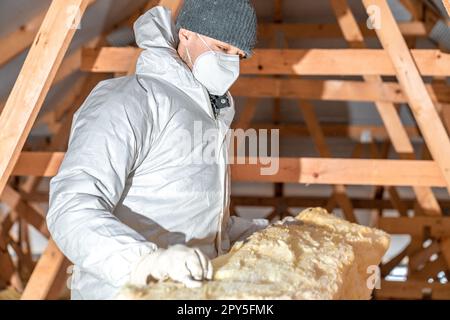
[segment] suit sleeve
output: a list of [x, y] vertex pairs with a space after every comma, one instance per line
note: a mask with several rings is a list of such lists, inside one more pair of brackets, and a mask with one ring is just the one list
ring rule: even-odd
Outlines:
[[140, 147], [136, 142], [136, 130], [146, 131], [150, 128], [137, 128], [131, 122], [126, 107], [111, 101], [96, 102], [91, 100], [74, 117], [68, 149], [59, 172], [51, 181], [49, 211], [47, 217], [48, 227], [55, 242], [65, 255], [78, 267], [116, 286], [125, 284], [129, 279], [132, 268], [143, 255], [148, 254], [157, 249], [156, 245], [147, 241], [144, 237], [120, 221], [113, 213], [115, 207], [122, 195], [128, 176], [138, 164]]

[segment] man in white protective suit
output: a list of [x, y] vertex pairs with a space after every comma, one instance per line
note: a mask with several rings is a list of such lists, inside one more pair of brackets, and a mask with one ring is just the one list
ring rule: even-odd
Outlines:
[[234, 102], [228, 91], [239, 75], [240, 60], [250, 56], [256, 41], [256, 17], [254, 9], [248, 0], [185, 0], [176, 24], [171, 21], [171, 12], [163, 7], [155, 7], [139, 18], [134, 26], [137, 44], [144, 50], [137, 61], [136, 75], [104, 81], [98, 84], [74, 117], [68, 150], [57, 176], [52, 179], [50, 187], [50, 204], [47, 220], [50, 232], [57, 245], [75, 266], [71, 278], [72, 299], [114, 299], [125, 284], [144, 285], [149, 282], [170, 278], [189, 287], [195, 287], [212, 278], [213, 272], [210, 259], [228, 251], [233, 242], [244, 239], [255, 231], [268, 226], [265, 219], [247, 220], [229, 215], [230, 185], [228, 164], [229, 130], [234, 114]]

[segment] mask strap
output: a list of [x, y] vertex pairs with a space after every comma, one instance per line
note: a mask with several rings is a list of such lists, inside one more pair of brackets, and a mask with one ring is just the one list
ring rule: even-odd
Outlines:
[[215, 51], [211, 49], [211, 48], [203, 38], [200, 34], [197, 33], [197, 34], [200, 39], [205, 45], [209, 50], [215, 53]]
[[185, 49], [188, 60], [189, 58], [189, 62], [192, 66], [193, 64], [193, 62], [191, 56], [189, 52], [189, 48], [188, 50], [187, 45]]

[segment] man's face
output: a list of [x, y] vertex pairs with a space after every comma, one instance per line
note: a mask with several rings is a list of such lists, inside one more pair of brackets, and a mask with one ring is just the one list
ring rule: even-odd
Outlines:
[[[180, 29], [179, 36], [180, 42], [178, 50], [179, 55], [192, 70], [193, 66], [187, 55], [186, 48], [189, 50], [189, 53], [193, 63], [195, 63], [196, 59], [202, 54], [210, 50], [203, 42], [200, 38], [198, 34], [185, 29]], [[233, 55], [239, 55], [241, 59], [245, 58], [245, 53], [238, 48], [212, 38], [206, 36], [200, 35], [203, 39], [213, 51], [215, 51]]]

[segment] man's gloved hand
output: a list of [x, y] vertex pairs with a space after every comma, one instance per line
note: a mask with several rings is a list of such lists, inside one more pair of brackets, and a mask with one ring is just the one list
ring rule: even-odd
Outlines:
[[211, 280], [213, 276], [213, 268], [210, 260], [198, 249], [188, 247], [184, 245], [175, 245], [165, 249], [160, 249], [142, 258], [133, 271], [131, 275], [130, 283], [137, 286], [145, 286], [149, 277], [159, 280], [171, 279], [182, 283], [187, 287], [192, 288], [201, 286], [203, 280]]
[[277, 221], [272, 225], [286, 225], [295, 224], [299, 222], [295, 217], [291, 216], [287, 216], [282, 219], [282, 220]]

